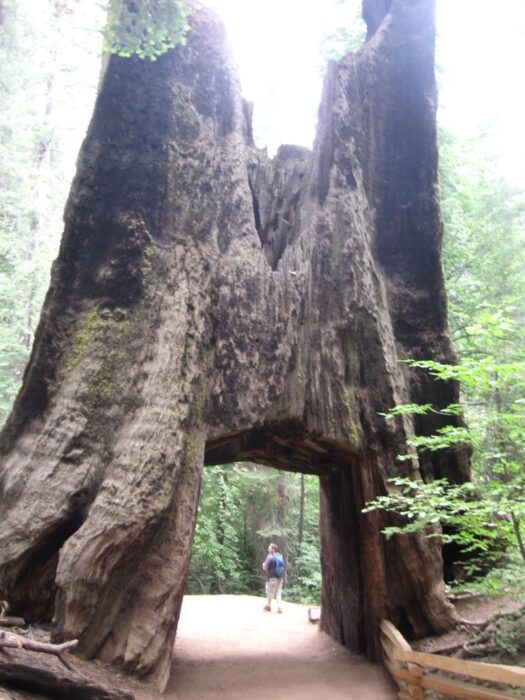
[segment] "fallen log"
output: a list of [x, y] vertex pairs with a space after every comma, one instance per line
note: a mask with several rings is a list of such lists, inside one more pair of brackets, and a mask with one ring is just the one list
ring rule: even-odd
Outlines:
[[92, 681], [77, 673], [69, 673], [60, 667], [49, 664], [24, 651], [20, 651], [15, 654], [11, 654], [9, 659], [0, 656], [0, 683], [9, 687], [41, 693], [55, 699], [77, 699], [81, 697], [85, 700], [135, 700], [135, 696], [129, 692]]

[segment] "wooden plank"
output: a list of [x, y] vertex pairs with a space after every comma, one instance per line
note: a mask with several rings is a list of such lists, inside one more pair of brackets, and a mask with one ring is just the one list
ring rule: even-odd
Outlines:
[[412, 700], [423, 700], [425, 691], [421, 686], [417, 686], [411, 685], [409, 686], [408, 687], [408, 692], [411, 699]]
[[414, 677], [406, 669], [394, 669], [393, 674], [396, 680], [403, 681], [410, 685], [415, 685], [419, 684], [423, 689], [435, 690], [439, 691], [461, 700], [517, 700], [517, 696], [504, 692], [454, 680], [445, 677], [439, 674], [428, 674], [418, 678]]
[[503, 683], [525, 688], [525, 668], [505, 666], [442, 656], [423, 652], [407, 651], [395, 647], [393, 654], [394, 660], [405, 662], [413, 662], [420, 665], [467, 676], [496, 683]]
[[411, 651], [411, 647], [394, 625], [388, 620], [382, 620], [380, 624], [380, 628], [383, 634], [397, 647], [406, 651]]
[[525, 675], [525, 667], [507, 665], [501, 664], [488, 664], [484, 662], [480, 662], [480, 663], [484, 663], [484, 665], [491, 666], [495, 666], [495, 667], [511, 671], [516, 671], [521, 674]]
[[439, 674], [429, 674], [422, 677], [421, 681], [422, 685], [425, 689], [435, 690], [452, 696], [461, 700], [517, 700], [517, 696], [512, 694], [478, 686], [470, 683], [466, 683], [447, 678]]
[[407, 668], [411, 674], [419, 677], [423, 675], [424, 675], [424, 669], [419, 665], [410, 662], [406, 664]]
[[406, 663], [401, 661], [394, 658], [394, 650], [397, 650], [398, 648], [387, 636], [381, 635], [380, 639], [383, 649], [383, 650], [386, 655], [394, 665], [406, 667]]
[[412, 675], [407, 669], [401, 668], [394, 668], [391, 672], [395, 679], [403, 682], [408, 685], [422, 686], [422, 677]]
[[406, 671], [406, 669], [393, 665], [388, 659], [384, 659], [384, 663], [387, 669], [398, 687], [400, 691], [407, 693], [408, 689], [406, 682], [401, 678], [399, 676], [397, 672], [400, 671]]

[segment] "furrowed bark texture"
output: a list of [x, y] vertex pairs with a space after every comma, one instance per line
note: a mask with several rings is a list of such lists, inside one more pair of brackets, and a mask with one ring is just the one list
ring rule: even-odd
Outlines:
[[252, 145], [249, 118], [217, 19], [205, 11], [194, 16], [187, 44], [153, 62], [113, 57], [109, 62], [65, 214], [65, 231], [24, 384], [2, 436], [0, 556], [2, 595], [27, 621], [54, 617], [56, 640], [79, 638], [81, 654], [106, 660], [135, 675], [166, 684], [190, 554], [203, 465], [248, 460], [322, 477], [323, 629], [354, 650], [378, 657], [378, 621], [386, 616], [414, 635], [451, 628], [456, 619], [443, 590], [441, 554], [435, 543], [413, 538], [385, 542], [380, 532], [386, 521], [379, 513], [361, 514], [366, 501], [387, 491], [387, 477], [402, 474], [468, 479], [468, 455], [457, 451], [408, 463], [395, 462], [410, 436], [433, 431], [431, 419], [385, 421], [379, 414], [399, 402], [422, 400], [441, 406], [457, 399], [457, 387], [410, 372], [398, 360], [417, 357], [452, 361], [440, 262], [441, 228], [436, 189], [435, 87], [433, 69], [433, 8], [431, 0], [368, 1], [365, 6], [370, 38], [359, 52], [330, 67], [325, 84], [314, 151], [284, 145], [272, 162]]

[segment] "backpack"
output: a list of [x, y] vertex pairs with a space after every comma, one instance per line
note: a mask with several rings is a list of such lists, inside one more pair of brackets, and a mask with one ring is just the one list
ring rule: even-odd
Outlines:
[[281, 578], [284, 576], [285, 566], [285, 562], [282, 554], [278, 553], [274, 553], [275, 563], [274, 572], [275, 578]]

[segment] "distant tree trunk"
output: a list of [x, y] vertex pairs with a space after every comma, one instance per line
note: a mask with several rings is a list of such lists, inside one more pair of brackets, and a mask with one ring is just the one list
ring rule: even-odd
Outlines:
[[305, 498], [305, 474], [301, 472], [300, 479], [299, 513], [298, 523], [297, 540], [297, 553], [296, 574], [299, 579], [302, 573], [301, 557], [303, 553], [304, 533]]
[[287, 545], [286, 536], [286, 475], [282, 471], [278, 476], [276, 488], [276, 525], [279, 536], [281, 548], [284, 551]]
[[[218, 475], [218, 486], [216, 520], [216, 538], [218, 543], [221, 547], [225, 546], [226, 512], [227, 505], [226, 502], [226, 477], [223, 471]], [[224, 591], [222, 584], [222, 571], [215, 567], [215, 573], [214, 590], [212, 591], [223, 595]]]
[[38, 249], [41, 243], [42, 214], [44, 207], [42, 184], [44, 180], [42, 170], [49, 164], [52, 141], [53, 137], [49, 122], [52, 106], [54, 75], [48, 75], [45, 85], [45, 105], [42, 123], [42, 131], [47, 135], [39, 141], [36, 152], [35, 186], [32, 193], [33, 205], [27, 254], [27, 261], [31, 270], [31, 276], [26, 303], [26, 332], [23, 339], [23, 343], [29, 350], [32, 346], [34, 329], [36, 324], [38, 311], [34, 306], [38, 288], [41, 287], [37, 268], [38, 254]]
[[302, 551], [302, 547], [304, 540], [304, 524], [305, 502], [305, 475], [301, 472], [300, 479], [300, 489], [299, 508], [298, 531], [298, 550], [300, 554]]
[[378, 622], [387, 616], [413, 636], [452, 628], [457, 618], [443, 591], [441, 554], [437, 542], [408, 537], [385, 541], [379, 531], [388, 521], [379, 513], [362, 514], [364, 503], [388, 490], [388, 476], [425, 474], [467, 480], [468, 454], [428, 455], [420, 463], [395, 461], [411, 435], [433, 430], [433, 418], [386, 420], [379, 414], [398, 402], [421, 400], [440, 406], [457, 400], [457, 387], [409, 371], [399, 360], [410, 356], [452, 361], [440, 260], [441, 224], [437, 200], [432, 0], [377, 2], [368, 44], [328, 69], [314, 150], [283, 146], [273, 162], [254, 149], [237, 79], [224, 47], [223, 29], [209, 12], [196, 12], [187, 44], [153, 62], [112, 57], [109, 62], [65, 214], [65, 231], [22, 390], [1, 437], [0, 577], [13, 611], [30, 621], [54, 617], [55, 639], [79, 638], [81, 654], [110, 662], [131, 673], [166, 684], [189, 561], [203, 465], [248, 460], [322, 477], [321, 543], [324, 630], [354, 650], [378, 658]]

